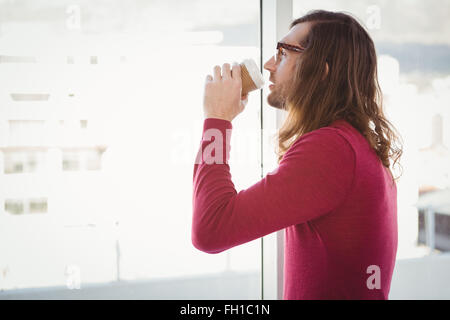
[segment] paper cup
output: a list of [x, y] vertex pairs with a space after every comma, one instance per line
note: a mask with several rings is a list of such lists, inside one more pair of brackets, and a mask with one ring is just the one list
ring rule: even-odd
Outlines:
[[258, 68], [258, 67], [255, 61], [251, 59], [246, 59], [240, 64], [241, 68], [242, 90], [242, 96], [252, 91], [262, 88], [264, 85], [264, 79]]

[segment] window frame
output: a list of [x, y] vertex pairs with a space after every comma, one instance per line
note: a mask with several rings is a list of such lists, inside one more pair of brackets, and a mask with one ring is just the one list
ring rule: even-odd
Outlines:
[[[261, 239], [262, 256], [261, 277], [261, 300], [283, 300], [284, 260], [284, 240], [285, 230], [280, 230], [276, 232], [266, 236]], [[263, 63], [271, 58], [277, 43], [289, 30], [289, 26], [292, 20], [293, 14], [293, 0], [261, 0], [260, 5], [261, 59], [260, 67], [263, 71]], [[275, 109], [267, 104], [267, 97], [268, 93], [265, 87], [261, 92], [261, 133], [276, 130], [280, 128], [286, 116], [286, 111]], [[276, 161], [276, 156], [264, 137], [261, 137], [262, 167], [261, 178], [269, 171]]]

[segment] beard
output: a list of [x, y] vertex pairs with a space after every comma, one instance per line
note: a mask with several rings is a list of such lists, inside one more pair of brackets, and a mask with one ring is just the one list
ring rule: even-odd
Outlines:
[[269, 105], [277, 109], [285, 110], [287, 108], [285, 107], [286, 101], [286, 95], [284, 91], [284, 89], [282, 85], [278, 86], [275, 86], [272, 90], [267, 97], [267, 101]]

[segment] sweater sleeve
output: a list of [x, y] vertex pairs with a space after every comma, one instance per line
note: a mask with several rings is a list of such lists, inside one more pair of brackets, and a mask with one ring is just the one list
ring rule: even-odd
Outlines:
[[208, 117], [204, 122], [202, 139], [194, 166], [193, 189], [192, 243], [197, 249], [209, 253], [218, 253], [233, 247], [253, 240], [295, 224], [301, 224], [331, 212], [343, 202], [352, 186], [355, 166], [355, 154], [351, 145], [335, 128], [325, 127], [303, 135], [288, 150], [277, 168], [258, 182], [248, 188], [237, 193], [231, 179], [230, 168], [228, 164], [232, 126], [230, 121]]

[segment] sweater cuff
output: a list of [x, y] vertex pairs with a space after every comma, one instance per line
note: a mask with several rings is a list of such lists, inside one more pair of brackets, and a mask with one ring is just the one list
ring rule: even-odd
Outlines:
[[196, 159], [196, 163], [217, 164], [228, 164], [231, 146], [230, 145], [232, 126], [231, 122], [227, 120], [215, 118], [206, 118], [204, 121], [201, 145], [199, 152]]
[[223, 129], [223, 130], [228, 129], [232, 129], [232, 123], [228, 120], [216, 118], [206, 118], [204, 121], [203, 131], [207, 130], [205, 129], [216, 128], [220, 130]]

